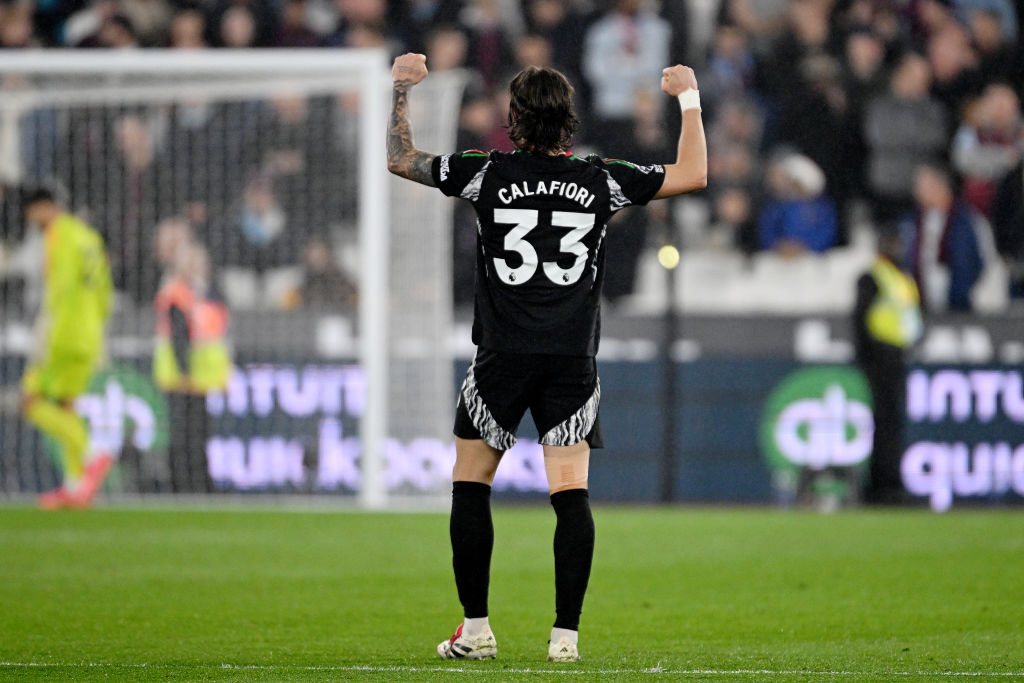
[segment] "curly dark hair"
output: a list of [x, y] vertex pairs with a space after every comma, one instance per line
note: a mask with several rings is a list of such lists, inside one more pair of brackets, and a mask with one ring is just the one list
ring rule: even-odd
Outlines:
[[574, 89], [565, 76], [555, 69], [529, 66], [519, 72], [513, 79], [510, 86], [511, 97], [508, 128], [510, 138], [518, 148], [550, 153], [567, 149], [571, 145], [572, 137], [578, 127], [579, 121], [573, 110]]

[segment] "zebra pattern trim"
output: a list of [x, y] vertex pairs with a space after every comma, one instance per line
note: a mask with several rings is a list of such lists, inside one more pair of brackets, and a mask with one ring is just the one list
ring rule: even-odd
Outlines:
[[583, 406], [567, 419], [544, 434], [540, 441], [541, 445], [556, 446], [571, 446], [583, 441], [593, 428], [597, 417], [600, 400], [600, 381], [598, 380], [593, 394]]
[[475, 358], [461, 387], [461, 396], [472, 423], [486, 443], [497, 450], [504, 451], [513, 447], [517, 440], [515, 435], [502, 428], [496, 421], [477, 390], [475, 375]]
[[610, 192], [611, 206], [612, 210], [618, 210], [630, 206], [632, 203], [624, 194], [621, 187], [618, 183], [612, 176], [607, 169], [602, 169], [606, 176], [608, 187]]
[[464, 188], [459, 197], [472, 201], [476, 201], [479, 197], [484, 177], [491, 163], [489, 159]]

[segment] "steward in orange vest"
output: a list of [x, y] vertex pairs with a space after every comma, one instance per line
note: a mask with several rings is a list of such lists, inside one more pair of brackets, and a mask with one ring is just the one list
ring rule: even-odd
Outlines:
[[176, 273], [165, 282], [155, 297], [156, 325], [156, 344], [153, 363], [153, 373], [156, 384], [164, 391], [197, 394], [226, 389], [231, 370], [231, 362], [227, 344], [227, 335], [230, 319], [229, 311], [222, 300], [210, 296], [205, 285], [206, 255], [202, 247], [189, 245]]

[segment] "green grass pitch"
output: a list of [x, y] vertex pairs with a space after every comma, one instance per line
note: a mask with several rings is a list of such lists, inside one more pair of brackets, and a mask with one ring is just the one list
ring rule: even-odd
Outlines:
[[0, 507], [0, 680], [414, 680], [600, 680], [817, 681], [1024, 680], [1024, 516], [1018, 511], [961, 511], [939, 517], [922, 511], [862, 511], [829, 516], [772, 510], [596, 507], [597, 552], [581, 630], [581, 662], [565, 666], [545, 663], [547, 635], [553, 618], [552, 512], [545, 507], [496, 506], [490, 617], [499, 643], [499, 658], [489, 662], [445, 662], [436, 658], [434, 646], [461, 621], [450, 568], [446, 515], [267, 509], [118, 508], [48, 514], [22, 507]]

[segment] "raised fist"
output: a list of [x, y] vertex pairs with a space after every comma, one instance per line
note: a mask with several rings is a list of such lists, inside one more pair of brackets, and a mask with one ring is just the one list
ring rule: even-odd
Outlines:
[[676, 65], [664, 69], [661, 83], [661, 87], [663, 91], [672, 96], [677, 96], [686, 90], [691, 88], [697, 90], [698, 86], [693, 69], [689, 67], [681, 65]]
[[400, 83], [409, 86], [415, 85], [421, 81], [426, 77], [428, 72], [425, 64], [426, 60], [426, 56], [422, 54], [412, 53], [406, 53], [396, 58], [393, 65], [392, 74], [393, 82], [397, 84]]

